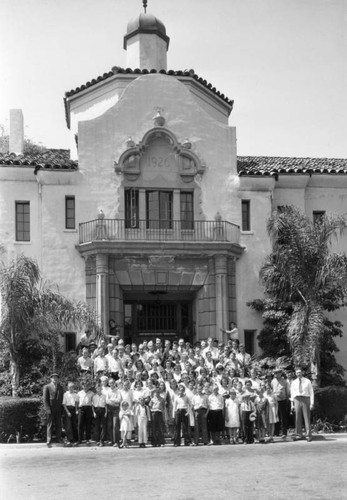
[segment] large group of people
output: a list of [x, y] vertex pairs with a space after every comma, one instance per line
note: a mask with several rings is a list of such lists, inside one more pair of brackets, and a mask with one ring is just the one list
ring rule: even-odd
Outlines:
[[47, 445], [51, 447], [53, 428], [57, 441], [63, 440], [62, 428], [66, 429], [64, 443], [68, 446], [77, 446], [82, 443], [90, 444], [92, 440], [99, 446], [112, 445], [123, 449], [134, 443], [141, 448], [148, 446], [161, 447], [170, 441], [176, 447], [182, 444], [189, 446], [273, 442], [275, 435], [286, 441], [290, 425], [295, 427], [293, 438], [303, 438], [303, 416], [305, 427], [305, 438], [311, 442], [310, 412], [314, 403], [314, 392], [310, 380], [304, 377], [301, 368], [297, 367], [295, 373], [277, 368], [271, 373], [260, 373], [242, 344], [228, 330], [229, 338], [223, 343], [211, 338], [197, 342], [194, 346], [182, 339], [174, 342], [159, 339], [125, 345], [118, 335], [80, 346], [77, 362], [80, 375], [78, 380], [70, 380], [64, 393], [57, 373], [51, 374], [51, 382], [44, 387], [44, 404], [47, 414]]

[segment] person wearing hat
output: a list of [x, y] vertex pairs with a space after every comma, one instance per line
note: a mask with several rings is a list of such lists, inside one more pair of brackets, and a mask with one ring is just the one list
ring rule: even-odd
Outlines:
[[62, 431], [62, 412], [63, 408], [62, 405], [64, 392], [62, 387], [59, 383], [59, 377], [57, 373], [52, 373], [50, 377], [50, 383], [45, 385], [43, 389], [43, 404], [46, 412], [47, 424], [47, 440], [46, 444], [50, 447], [51, 445], [53, 429], [55, 429], [56, 439], [58, 443], [61, 439]]
[[284, 376], [283, 371], [279, 368], [274, 369], [274, 377], [271, 382], [272, 389], [277, 399], [278, 405], [278, 409], [279, 425], [282, 430], [282, 439], [285, 440], [287, 436], [289, 424], [290, 408], [290, 386], [288, 380]]

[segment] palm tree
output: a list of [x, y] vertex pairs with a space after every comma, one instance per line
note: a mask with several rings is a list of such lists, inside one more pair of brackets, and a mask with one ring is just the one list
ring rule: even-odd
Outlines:
[[267, 228], [273, 247], [273, 251], [267, 258], [260, 272], [261, 280], [265, 288], [265, 293], [270, 297], [293, 305], [293, 310], [288, 327], [287, 334], [295, 363], [310, 364], [319, 381], [319, 368], [320, 344], [324, 327], [325, 311], [333, 311], [345, 305], [347, 289], [347, 258], [345, 254], [331, 253], [331, 246], [332, 239], [342, 235], [347, 228], [347, 221], [345, 217], [331, 217], [325, 216], [315, 223], [311, 221], [294, 206], [282, 207], [281, 211], [275, 211], [268, 221]]
[[34, 336], [51, 341], [53, 346], [57, 345], [57, 333], [70, 326], [82, 327], [86, 325], [90, 327], [96, 327], [96, 321], [94, 312], [85, 302], [74, 302], [63, 296], [56, 287], [49, 286], [41, 280], [39, 268], [36, 262], [30, 258], [21, 255], [7, 265], [3, 265], [0, 271], [0, 309], [1, 313], [0, 324], [0, 336], [9, 350], [12, 387], [12, 395], [17, 396], [20, 377], [20, 363], [19, 348], [24, 339], [30, 336]]

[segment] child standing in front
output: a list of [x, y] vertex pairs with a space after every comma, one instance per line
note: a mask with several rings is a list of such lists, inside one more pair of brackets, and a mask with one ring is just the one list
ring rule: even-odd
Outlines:
[[150, 411], [151, 409], [152, 433], [152, 443], [153, 447], [157, 447], [164, 446], [165, 442], [163, 431], [164, 424], [163, 419], [163, 415], [165, 404], [164, 400], [160, 394], [160, 387], [157, 387], [149, 403]]
[[148, 440], [147, 426], [150, 419], [150, 412], [148, 406], [146, 405], [145, 398], [139, 398], [139, 403], [136, 407], [135, 413], [138, 430], [138, 442], [140, 448], [145, 448]]
[[265, 385], [262, 381], [259, 387], [258, 395], [255, 400], [256, 415], [256, 419], [257, 437], [260, 443], [265, 443], [265, 433], [267, 429], [268, 423], [269, 402], [267, 398], [266, 399], [264, 395], [265, 389]]
[[266, 385], [265, 397], [269, 402], [268, 411], [268, 422], [269, 442], [273, 442], [273, 439], [275, 427], [275, 423], [278, 422], [278, 405], [277, 398], [274, 393], [270, 382]]
[[128, 448], [128, 439], [131, 439], [132, 430], [133, 430], [132, 420], [133, 412], [130, 408], [129, 402], [124, 400], [121, 404], [120, 415], [119, 413], [120, 418], [120, 422], [121, 442], [119, 448]]
[[225, 427], [229, 430], [230, 440], [230, 444], [236, 444], [236, 441], [238, 434], [240, 426], [240, 403], [236, 396], [236, 391], [231, 389], [230, 394], [230, 398], [225, 398]]
[[242, 401], [240, 406], [241, 412], [241, 418], [243, 433], [244, 440], [244, 444], [249, 444], [254, 442], [254, 437], [253, 422], [250, 418], [252, 412], [253, 413], [255, 409], [254, 403], [251, 399], [251, 395], [247, 390], [242, 396]]

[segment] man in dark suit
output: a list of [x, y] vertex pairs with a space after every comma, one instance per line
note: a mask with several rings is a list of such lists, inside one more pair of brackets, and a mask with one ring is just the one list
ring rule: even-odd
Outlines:
[[58, 374], [54, 373], [51, 376], [51, 382], [43, 387], [43, 402], [47, 417], [47, 446], [51, 446], [52, 434], [53, 426], [55, 429], [57, 443], [61, 440], [62, 428], [62, 415], [63, 389], [59, 382], [59, 378]]

